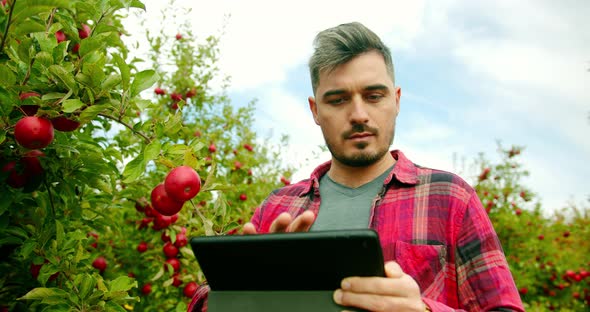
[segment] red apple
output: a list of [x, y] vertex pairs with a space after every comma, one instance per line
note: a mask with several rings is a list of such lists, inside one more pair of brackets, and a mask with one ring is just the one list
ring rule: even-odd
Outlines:
[[212, 142], [208, 148], [209, 152], [212, 153], [216, 152], [217, 149], [216, 148], [215, 144], [213, 143]]
[[166, 93], [167, 92], [163, 89], [159, 87], [157, 87], [154, 89], [154, 93], [158, 95], [165, 95]]
[[175, 200], [167, 194], [166, 189], [164, 183], [160, 183], [152, 190], [151, 195], [151, 202], [154, 209], [161, 214], [165, 216], [169, 216], [173, 215], [177, 213], [182, 209], [184, 202]]
[[55, 37], [56, 37], [58, 43], [60, 43], [66, 40], [67, 39], [65, 34], [64, 32], [60, 30], [55, 33]]
[[172, 266], [174, 272], [179, 272], [180, 268], [180, 261], [176, 258], [170, 258], [166, 260], [164, 266], [165, 266], [165, 270], [168, 271], [168, 263], [171, 267]]
[[10, 161], [2, 167], [2, 171], [8, 173], [8, 176], [6, 180], [7, 184], [12, 187], [16, 189], [24, 187], [27, 182], [27, 177], [26, 173], [17, 171], [17, 161]]
[[174, 102], [178, 102], [182, 100], [183, 98], [181, 94], [175, 92], [170, 95], [170, 97]]
[[64, 116], [59, 116], [52, 119], [51, 120], [52, 123], [55, 129], [64, 132], [70, 132], [76, 130], [80, 125], [79, 121], [72, 120]]
[[37, 105], [21, 105], [20, 108], [24, 115], [29, 116], [34, 116], [37, 112], [39, 108], [39, 106]]
[[185, 95], [186, 98], [190, 98], [194, 97], [197, 93], [196, 89], [195, 88], [191, 88]]
[[146, 242], [140, 242], [137, 247], [137, 250], [141, 253], [145, 252], [146, 250], [147, 252], [148, 246]]
[[177, 247], [172, 244], [171, 242], [167, 242], [163, 247], [163, 251], [166, 257], [169, 258], [174, 258], [178, 255], [179, 251]]
[[195, 130], [194, 136], [197, 137], [201, 137], [202, 136], [201, 132], [197, 130], [196, 132]]
[[105, 271], [107, 267], [107, 262], [105, 258], [101, 256], [99, 256], [93, 261], [92, 266], [100, 271], [101, 273]]
[[170, 225], [172, 224], [173, 218], [172, 216], [167, 216], [160, 214], [156, 212], [157, 214], [155, 218], [154, 219], [153, 229], [156, 230], [161, 230], [166, 228]]
[[78, 43], [77, 43], [73, 46], [72, 51], [72, 52], [77, 54], [78, 53], [80, 48], [80, 44]]
[[246, 201], [247, 199], [247, 195], [245, 194], [240, 194], [239, 199], [242, 201]]
[[150, 283], [146, 283], [148, 284], [143, 285], [141, 289], [142, 294], [147, 295], [149, 295], [151, 293], [152, 289], [152, 287]]
[[149, 225], [153, 220], [153, 218], [147, 218], [147, 217], [142, 219], [138, 228], [138, 229], [142, 229], [148, 227]]
[[170, 242], [171, 240], [170, 236], [165, 232], [167, 231], [163, 231], [161, 235], [161, 238], [163, 242]]
[[187, 245], [188, 244], [188, 240], [185, 233], [178, 233], [176, 236], [176, 240], [174, 243], [175, 246], [179, 248], [180, 248]]
[[177, 273], [176, 272], [173, 276], [173, 280], [172, 285], [176, 287], [178, 287], [182, 284], [182, 280], [179, 278], [179, 274]]
[[237, 170], [241, 169], [243, 165], [242, 164], [241, 162], [237, 161], [235, 161], [234, 164], [234, 169]]
[[188, 284], [184, 287], [183, 292], [186, 297], [191, 298], [193, 297], [198, 288], [198, 284], [196, 282], [192, 281], [188, 283], [186, 283]]
[[145, 207], [144, 205], [144, 215], [145, 213], [146, 217], [151, 218], [155, 217], [157, 212], [155, 210], [152, 206], [152, 205], [148, 203]]
[[84, 24], [82, 24], [82, 29], [78, 29], [79, 38], [81, 39], [85, 39], [85, 38], [89, 37], [90, 33], [91, 33], [91, 29], [88, 25]]
[[32, 116], [27, 116], [18, 121], [15, 126], [14, 133], [16, 141], [22, 146], [26, 148], [33, 149], [43, 148], [49, 145], [52, 141], [54, 137], [54, 131], [52, 123], [48, 120], [44, 118]]
[[169, 197], [176, 201], [181, 202], [187, 201], [195, 197], [199, 193], [201, 186], [201, 181], [197, 172], [191, 166], [180, 166], [171, 170], [167, 175], [164, 182], [165, 190]]
[[179, 32], [178, 35], [177, 33], [175, 37], [176, 39], [177, 40], [181, 40], [183, 38], [181, 34]]
[[28, 92], [24, 92], [19, 95], [19, 99], [22, 101], [30, 97], [40, 97], [40, 94], [36, 92], [32, 91]]
[[252, 146], [248, 144], [244, 144], [243, 147], [247, 150], [251, 152], [253, 151], [253, 147]]

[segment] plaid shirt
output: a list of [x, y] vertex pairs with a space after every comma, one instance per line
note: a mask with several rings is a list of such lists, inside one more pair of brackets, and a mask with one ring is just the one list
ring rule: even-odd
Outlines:
[[[405, 272], [414, 278], [420, 287], [424, 301], [432, 311], [525, 311], [495, 231], [474, 189], [458, 176], [447, 172], [417, 166], [407, 159], [400, 150], [390, 152], [397, 162], [389, 176], [385, 179], [383, 189], [376, 197], [371, 208], [369, 227], [376, 230], [379, 234], [385, 261], [395, 260]], [[319, 179], [329, 170], [331, 163], [326, 162], [315, 169], [310, 178], [274, 191], [255, 212], [251, 220], [260, 234], [268, 232], [271, 224], [280, 213], [288, 212], [294, 217], [309, 209], [317, 215], [320, 206]], [[206, 299], [207, 287], [201, 287], [190, 305], [203, 306], [206, 311]]]

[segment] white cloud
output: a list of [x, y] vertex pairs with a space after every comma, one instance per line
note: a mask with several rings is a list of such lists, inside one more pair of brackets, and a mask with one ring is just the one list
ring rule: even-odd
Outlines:
[[[568, 162], [568, 157], [587, 159], [590, 155], [589, 125], [587, 115], [590, 110], [590, 74], [586, 71], [590, 66], [590, 29], [586, 26], [590, 3], [582, 1], [567, 5], [549, 1], [408, 1], [366, 0], [361, 4], [356, 1], [238, 1], [234, 0], [202, 1], [177, 0], [177, 7], [193, 6], [193, 11], [188, 16], [197, 34], [210, 35], [221, 29], [226, 15], [231, 14], [221, 42], [221, 72], [232, 77], [231, 91], [258, 95], [257, 128], [272, 129], [275, 134], [287, 134], [291, 136], [289, 151], [285, 157], [293, 164], [312, 156], [310, 150], [323, 143], [321, 132], [313, 122], [307, 107], [306, 94], [292, 94], [294, 88], [288, 85], [292, 70], [305, 64], [311, 52], [313, 36], [322, 29], [353, 20], [360, 21], [378, 33], [394, 51], [394, 56], [418, 62], [434, 57], [456, 63], [456, 72], [467, 74], [461, 82], [482, 100], [451, 116], [457, 120], [472, 120], [469, 130], [430, 116], [414, 120], [411, 128], [400, 129], [394, 147], [401, 148], [416, 162], [431, 167], [454, 171], [453, 154], [475, 156], [473, 149], [482, 146], [482, 140], [490, 141], [487, 153], [495, 153], [495, 137], [481, 138], [477, 133], [483, 126], [509, 144], [536, 144], [529, 149], [538, 153], [526, 165], [535, 176], [530, 182], [535, 191], [545, 193], [544, 198], [553, 206], [568, 199], [573, 194], [588, 196], [579, 184], [584, 171], [565, 170], [558, 174], [560, 183], [555, 183], [546, 169], [542, 140], [510, 141], [525, 136], [538, 137], [548, 133], [559, 139], [550, 146], [561, 150], [559, 161]], [[409, 98], [415, 102], [430, 103], [439, 101], [436, 94], [405, 94], [401, 99]], [[163, 1], [145, 0], [149, 15], [158, 12]], [[302, 165], [296, 177], [305, 178], [318, 161]], [[148, 26], [155, 29], [173, 24], [155, 19]], [[407, 118], [402, 107], [400, 118]], [[174, 29], [169, 29], [171, 36], [176, 33]]]

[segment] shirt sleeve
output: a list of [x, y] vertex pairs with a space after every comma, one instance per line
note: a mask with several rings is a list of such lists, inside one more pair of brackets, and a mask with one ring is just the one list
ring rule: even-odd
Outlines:
[[191, 302], [188, 307], [187, 312], [206, 312], [207, 310], [207, 301], [210, 288], [207, 284], [201, 284], [197, 289], [197, 290], [193, 296]]
[[[463, 217], [456, 230], [455, 266], [458, 289], [458, 300], [462, 308], [468, 311], [524, 311], [522, 303], [498, 237], [489, 218], [476, 193], [473, 190]], [[434, 303], [430, 308], [434, 311], [449, 311]]]

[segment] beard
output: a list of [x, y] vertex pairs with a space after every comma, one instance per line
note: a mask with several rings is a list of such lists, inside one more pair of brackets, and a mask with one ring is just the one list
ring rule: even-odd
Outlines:
[[[324, 135], [325, 142], [333, 158], [344, 165], [352, 167], [365, 167], [373, 164], [384, 157], [389, 152], [389, 148], [393, 142], [395, 131], [395, 124], [386, 145], [379, 146], [375, 152], [365, 151], [365, 150], [369, 144], [366, 142], [360, 142], [355, 145], [356, 149], [351, 155], [347, 155], [337, 148], [336, 144], [332, 142]], [[357, 132], [369, 132], [378, 137], [379, 133], [378, 129], [367, 126], [363, 124], [354, 124], [352, 129], [343, 133], [342, 138], [345, 140], [353, 134]], [[377, 145], [381, 142], [377, 141]]]

